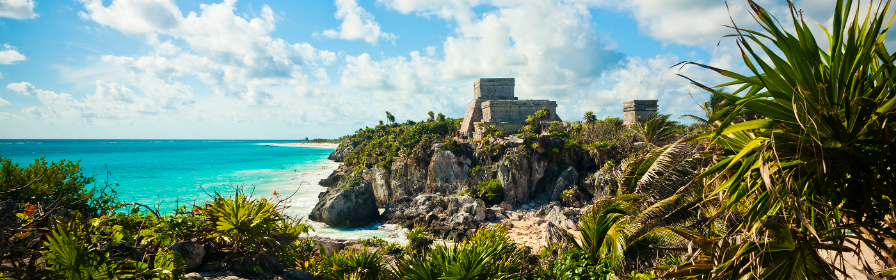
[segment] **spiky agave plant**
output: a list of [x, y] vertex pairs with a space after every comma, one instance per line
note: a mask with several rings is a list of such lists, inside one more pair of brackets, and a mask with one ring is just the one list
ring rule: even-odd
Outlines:
[[[859, 2], [837, 0], [831, 30], [825, 29], [830, 49], [825, 50], [817, 45], [816, 39], [796, 8], [790, 3], [790, 16], [794, 27], [785, 28], [764, 9], [753, 1], [749, 1], [753, 16], [762, 28], [759, 32], [732, 26], [745, 63], [752, 73], [744, 75], [692, 62], [685, 62], [715, 71], [734, 80], [720, 86], [740, 86], [731, 95], [691, 80], [695, 85], [726, 98], [735, 104], [735, 110], [745, 110], [756, 114], [760, 119], [737, 123], [734, 115], [714, 114], [709, 121], [719, 121], [719, 128], [703, 136], [724, 149], [718, 164], [706, 170], [700, 177], [719, 186], [709, 197], [721, 197], [720, 217], [742, 202], [751, 201], [736, 232], [731, 233], [731, 238], [739, 238], [739, 242], [727, 242], [737, 254], [719, 254], [688, 262], [672, 270], [670, 274], [682, 276], [684, 271], [695, 271], [694, 278], [737, 278], [744, 277], [802, 279], [827, 279], [846, 276], [842, 270], [843, 252], [866, 245], [890, 267], [896, 266], [896, 250], [886, 244], [896, 241], [895, 225], [887, 219], [892, 216], [892, 202], [896, 197], [896, 177], [893, 172], [896, 153], [893, 143], [896, 127], [893, 122], [896, 105], [896, 55], [887, 52], [884, 39], [893, 17], [886, 16], [890, 0], [861, 14]], [[882, 272], [861, 261], [862, 271], [873, 274]], [[834, 261], [823, 259], [819, 251], [834, 251]], [[860, 259], [873, 258], [857, 250]]]

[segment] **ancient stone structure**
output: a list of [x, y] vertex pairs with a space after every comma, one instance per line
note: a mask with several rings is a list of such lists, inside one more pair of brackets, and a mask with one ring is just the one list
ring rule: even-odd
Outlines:
[[629, 125], [637, 123], [646, 121], [650, 116], [658, 111], [657, 100], [633, 100], [629, 101], [625, 101], [623, 104], [624, 119], [623, 120], [625, 125]]
[[503, 130], [507, 134], [516, 133], [525, 124], [526, 118], [546, 106], [550, 112], [551, 116], [548, 121], [561, 121], [556, 114], [557, 102], [547, 100], [519, 100], [514, 95], [515, 78], [483, 78], [474, 82], [474, 99], [470, 101], [461, 127], [461, 132], [465, 132], [477, 139], [481, 138], [482, 128], [494, 124], [499, 130]]

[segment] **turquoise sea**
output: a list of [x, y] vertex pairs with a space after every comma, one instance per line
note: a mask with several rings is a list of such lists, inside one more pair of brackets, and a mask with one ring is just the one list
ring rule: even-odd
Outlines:
[[[81, 160], [80, 165], [85, 176], [95, 176], [97, 185], [115, 184], [120, 200], [126, 202], [134, 201], [149, 205], [157, 205], [161, 211], [169, 211], [179, 205], [198, 203], [209, 200], [208, 191], [231, 192], [234, 186], [242, 186], [254, 191], [255, 196], [271, 198], [275, 190], [281, 197], [294, 194], [288, 202], [290, 215], [306, 217], [317, 201], [318, 194], [326, 189], [316, 184], [339, 166], [326, 158], [334, 148], [291, 146], [276, 146], [270, 144], [288, 142], [284, 140], [0, 140], [0, 156], [23, 166], [31, 165], [37, 157], [45, 156], [48, 162], [61, 159]], [[316, 234], [338, 238], [368, 238], [373, 236], [386, 237], [394, 233], [394, 228], [373, 225], [360, 229], [335, 228], [309, 221], [316, 228]]]

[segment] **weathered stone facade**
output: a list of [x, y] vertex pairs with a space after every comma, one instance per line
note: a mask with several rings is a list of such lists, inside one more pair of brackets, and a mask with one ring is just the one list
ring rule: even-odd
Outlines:
[[623, 109], [624, 115], [623, 121], [625, 125], [629, 125], [637, 123], [646, 121], [650, 116], [658, 111], [657, 100], [633, 100], [629, 101], [626, 101], [623, 103], [624, 107]]
[[485, 126], [494, 124], [499, 129], [509, 134], [516, 133], [525, 122], [527, 117], [547, 106], [551, 114], [549, 121], [561, 121], [556, 114], [557, 102], [547, 100], [519, 100], [514, 95], [515, 78], [483, 78], [474, 82], [474, 99], [470, 101], [461, 128], [461, 132], [465, 132], [477, 139], [481, 136], [475, 124], [481, 123]]

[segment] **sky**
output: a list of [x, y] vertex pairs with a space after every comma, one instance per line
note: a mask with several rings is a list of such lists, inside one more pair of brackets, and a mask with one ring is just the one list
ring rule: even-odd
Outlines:
[[[388, 110], [400, 121], [426, 119], [428, 110], [461, 119], [473, 94], [473, 82], [479, 78], [515, 77], [517, 98], [524, 99], [548, 99], [558, 101], [558, 115], [564, 120], [577, 121], [589, 110], [599, 117], [622, 117], [622, 101], [637, 99], [659, 99], [659, 111], [676, 119], [683, 114], [701, 114], [698, 104], [709, 96], [677, 75], [684, 75], [713, 86], [728, 81], [715, 73], [695, 67], [671, 67], [682, 61], [694, 61], [747, 74], [733, 39], [722, 39], [732, 21], [743, 27], [756, 27], [746, 1], [688, 0], [265, 0], [0, 0], [0, 139], [278, 139], [335, 138], [379, 122]], [[831, 26], [835, 0], [795, 0], [807, 22]], [[790, 11], [785, 0], [756, 0], [786, 24]]]

